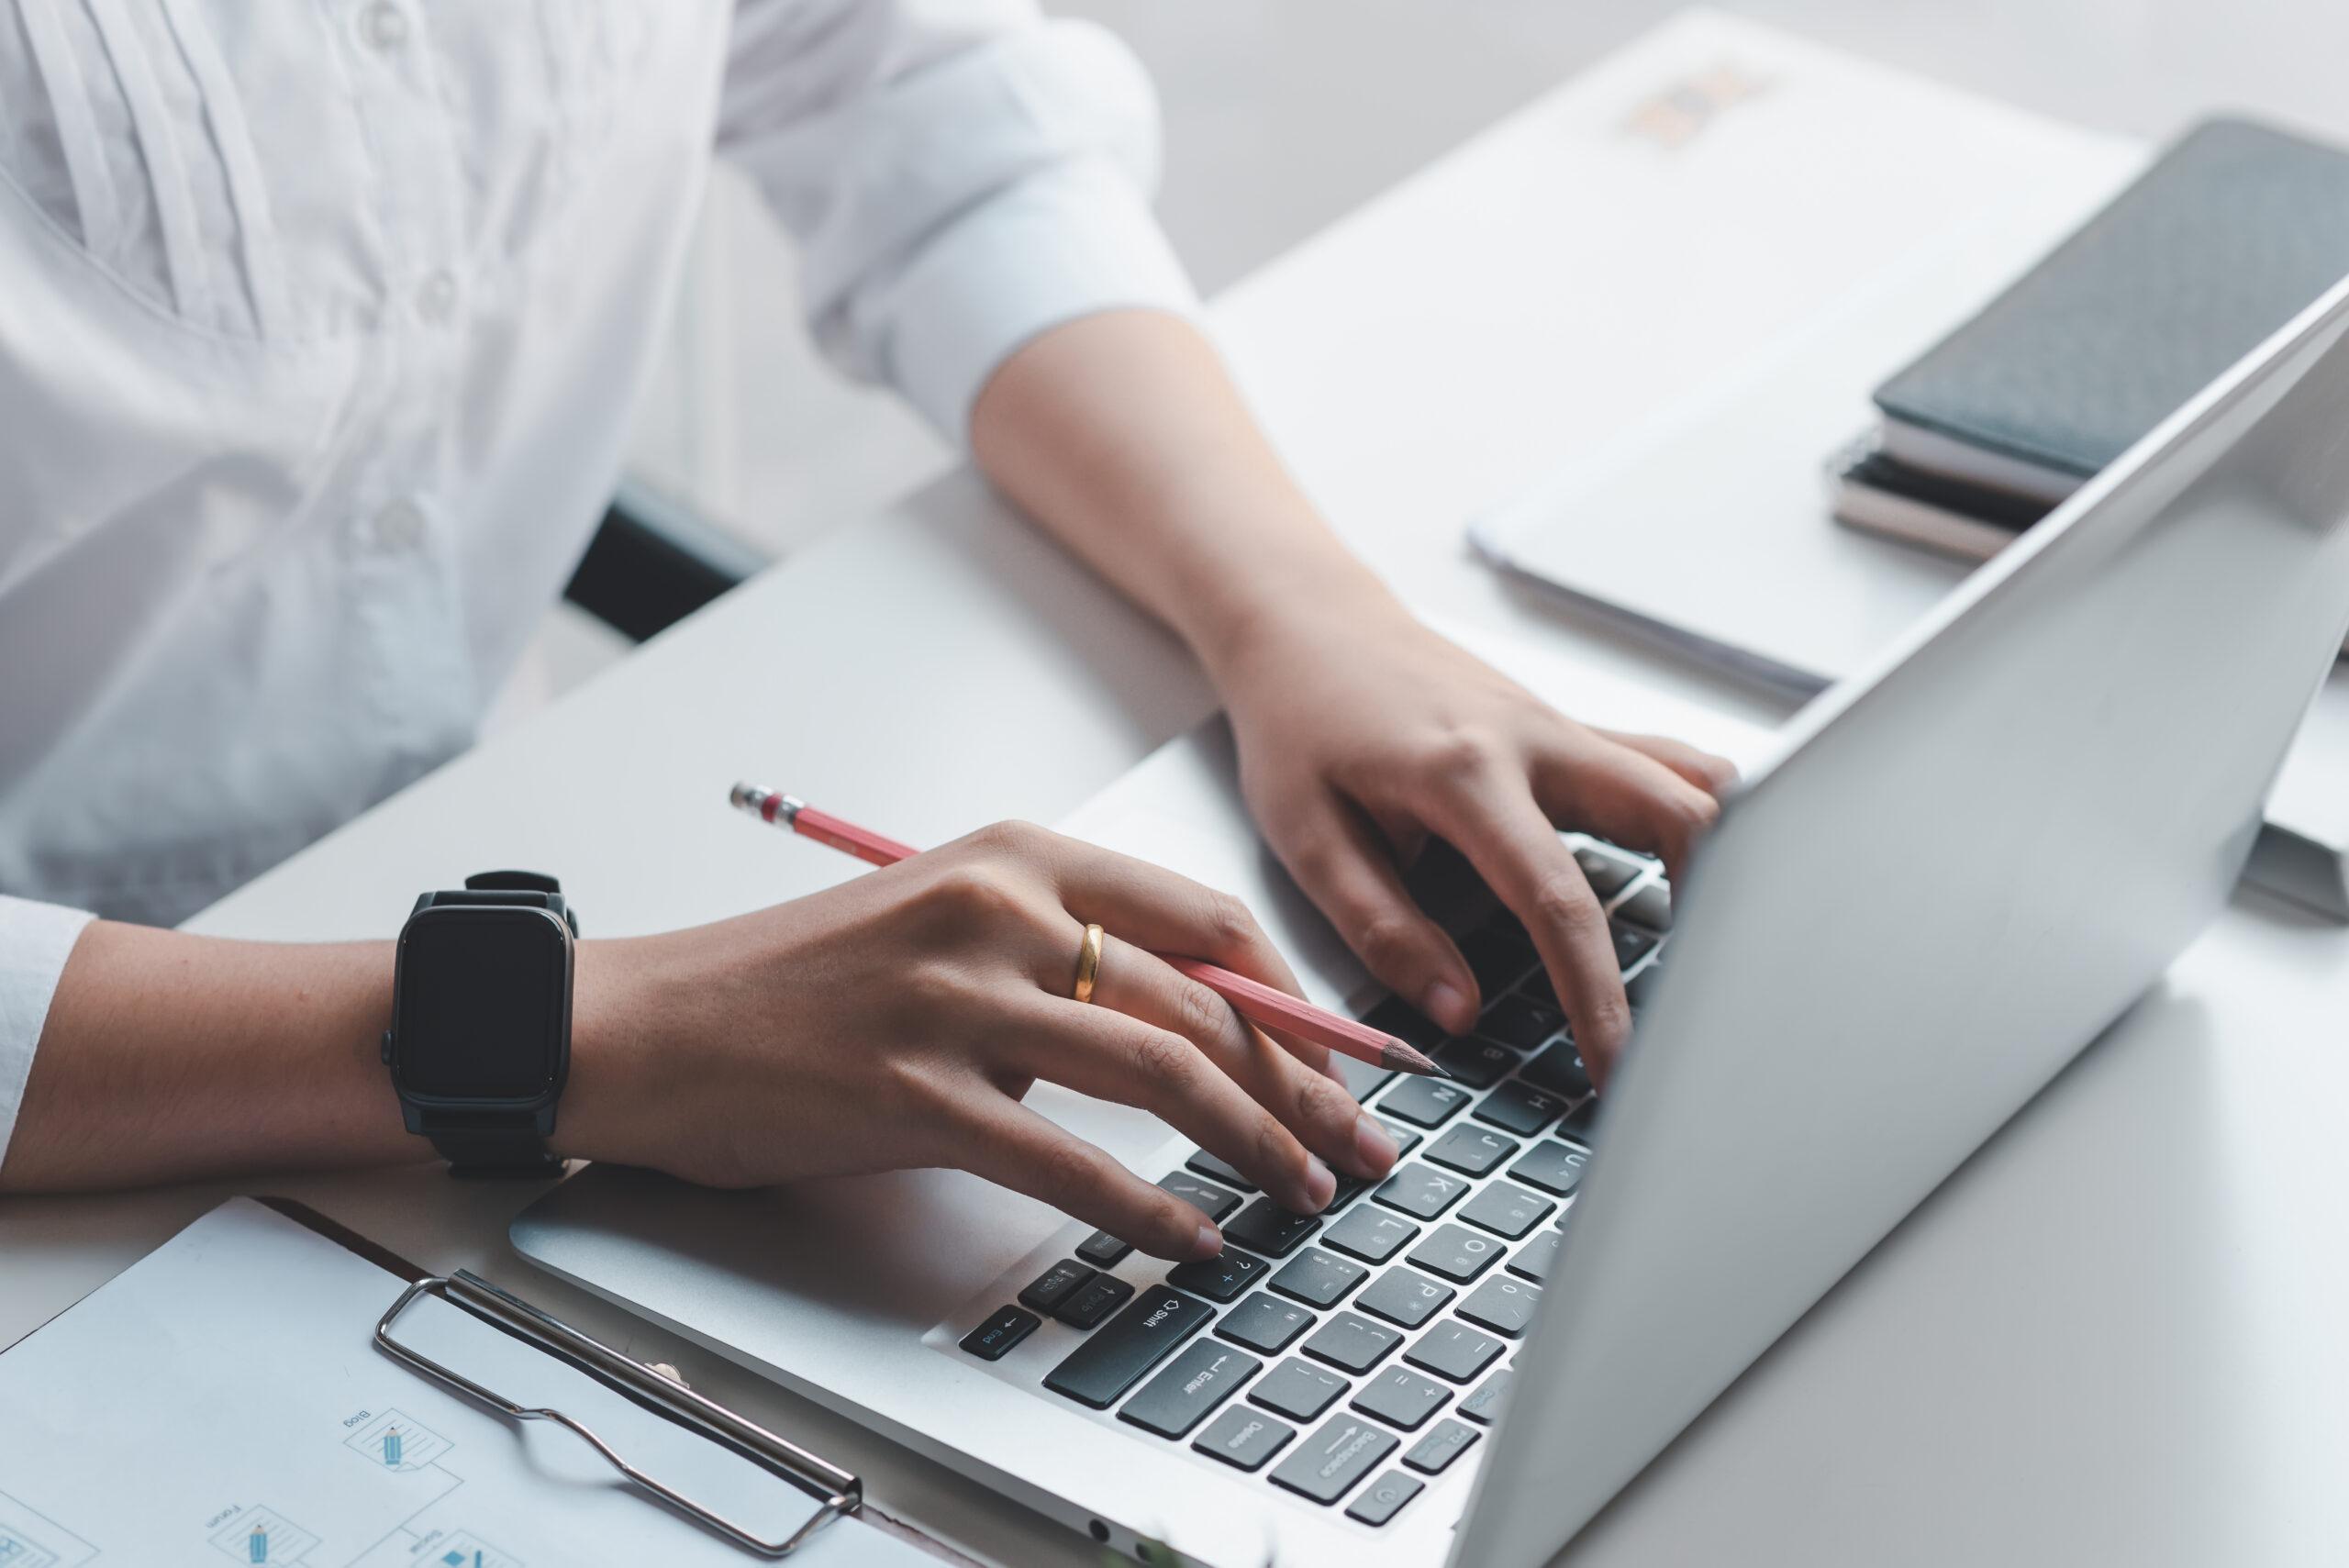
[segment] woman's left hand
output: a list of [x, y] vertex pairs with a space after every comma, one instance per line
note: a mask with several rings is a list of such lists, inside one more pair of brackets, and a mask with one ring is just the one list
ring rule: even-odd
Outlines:
[[1452, 1033], [1470, 1031], [1482, 1002], [1460, 949], [1408, 896], [1400, 875], [1431, 835], [1459, 849], [1529, 930], [1566, 1010], [1586, 1064], [1602, 1083], [1629, 1034], [1630, 1014], [1604, 911], [1556, 829], [1579, 828], [1660, 857], [1675, 874], [1737, 773], [1728, 762], [1671, 739], [1600, 730], [1575, 722], [1419, 622], [1381, 592], [1343, 595], [1253, 625], [1209, 660], [1237, 733], [1244, 793], [1274, 851], [1378, 979]]

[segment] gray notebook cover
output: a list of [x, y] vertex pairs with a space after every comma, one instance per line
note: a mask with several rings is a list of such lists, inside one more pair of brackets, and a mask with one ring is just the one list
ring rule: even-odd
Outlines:
[[2249, 121], [2224, 117], [2201, 123], [2030, 272], [1876, 392], [1876, 405], [1887, 417], [2055, 471], [2090, 477], [2349, 271], [2349, 153]]

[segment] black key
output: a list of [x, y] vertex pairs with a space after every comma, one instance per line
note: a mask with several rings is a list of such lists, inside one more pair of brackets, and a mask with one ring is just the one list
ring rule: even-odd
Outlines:
[[1374, 1184], [1370, 1179], [1333, 1171], [1334, 1186], [1332, 1195], [1322, 1210], [1321, 1215], [1324, 1218], [1335, 1214]]
[[1561, 1000], [1553, 984], [1544, 970], [1536, 970], [1520, 982], [1517, 989], [1520, 994], [1542, 1006], [1556, 1009], [1562, 1009]]
[[1658, 938], [1620, 922], [1610, 922], [1610, 934], [1620, 970], [1629, 971], [1658, 945]]
[[1406, 1430], [1414, 1430], [1426, 1422], [1451, 1396], [1448, 1389], [1399, 1366], [1388, 1368], [1365, 1383], [1351, 1403], [1353, 1408]]
[[1424, 1488], [1423, 1483], [1395, 1471], [1388, 1471], [1365, 1489], [1346, 1510], [1347, 1517], [1374, 1527], [1386, 1523]]
[[1306, 1249], [1272, 1276], [1270, 1288], [1316, 1307], [1330, 1308], [1343, 1297], [1369, 1273], [1364, 1266], [1317, 1247]]
[[1600, 1112], [1600, 1103], [1596, 1095], [1582, 1100], [1556, 1129], [1559, 1136], [1595, 1149], [1596, 1124]]
[[1469, 1189], [1467, 1181], [1434, 1170], [1423, 1164], [1414, 1163], [1399, 1167], [1378, 1189], [1375, 1196], [1378, 1203], [1421, 1218], [1435, 1218]]
[[1542, 1231], [1516, 1251], [1505, 1265], [1508, 1272], [1541, 1284], [1546, 1283], [1554, 1265], [1563, 1240], [1563, 1231], [1553, 1229]]
[[1423, 1134], [1416, 1129], [1403, 1123], [1381, 1118], [1378, 1123], [1396, 1143], [1398, 1158], [1407, 1155], [1422, 1141]]
[[1394, 1349], [1403, 1337], [1399, 1330], [1349, 1312], [1339, 1312], [1328, 1319], [1301, 1347], [1304, 1353], [1326, 1362], [1357, 1376], [1368, 1371]]
[[1484, 1176], [1518, 1152], [1521, 1145], [1497, 1133], [1477, 1126], [1463, 1124], [1453, 1126], [1431, 1145], [1425, 1153], [1427, 1159], [1474, 1177]]
[[1185, 1172], [1172, 1172], [1156, 1183], [1161, 1188], [1197, 1207], [1211, 1220], [1219, 1223], [1241, 1203], [1239, 1195]]
[[1522, 927], [1504, 915], [1462, 939], [1460, 946], [1482, 993], [1488, 997], [1509, 985], [1540, 961], [1538, 951]]
[[1252, 1193], [1258, 1188], [1226, 1162], [1204, 1151], [1197, 1151], [1186, 1162], [1186, 1169], [1243, 1193]]
[[1408, 1329], [1418, 1329], [1439, 1311], [1458, 1293], [1451, 1286], [1442, 1284], [1398, 1266], [1386, 1271], [1356, 1298], [1356, 1308], [1377, 1315]]
[[1520, 1081], [1569, 1101], [1576, 1100], [1591, 1092], [1591, 1080], [1572, 1040], [1560, 1040], [1529, 1061], [1520, 1074]]
[[1460, 1284], [1471, 1283], [1504, 1251], [1503, 1244], [1494, 1239], [1467, 1229], [1459, 1225], [1448, 1223], [1438, 1228], [1409, 1254], [1410, 1263]]
[[1489, 1040], [1462, 1037], [1437, 1052], [1434, 1059], [1460, 1084], [1472, 1090], [1489, 1088], [1517, 1066], [1519, 1060], [1517, 1053]]
[[1638, 876], [1642, 867], [1593, 847], [1586, 847], [1574, 851], [1575, 857], [1593, 892], [1602, 900], [1614, 896]]
[[1511, 1369], [1505, 1368], [1494, 1373], [1456, 1408], [1458, 1414], [1471, 1420], [1489, 1425], [1497, 1419], [1514, 1374]]
[[1365, 1101], [1397, 1075], [1393, 1071], [1333, 1052], [1330, 1061], [1341, 1082], [1358, 1103]]
[[1352, 1417], [1342, 1415], [1333, 1418], [1297, 1447], [1269, 1475], [1273, 1483], [1323, 1505], [1333, 1504], [1398, 1446], [1397, 1438]]
[[1145, 1292], [1063, 1360], [1045, 1377], [1044, 1387], [1096, 1409], [1105, 1408], [1214, 1316], [1212, 1307], [1168, 1287], [1156, 1287]]
[[1097, 1230], [1075, 1250], [1079, 1258], [1097, 1266], [1106, 1268], [1115, 1265], [1132, 1251], [1130, 1244], [1105, 1230]]
[[1651, 883], [1634, 893], [1613, 910], [1614, 917], [1629, 921], [1651, 932], [1669, 932], [1672, 921], [1671, 900], [1668, 886], [1660, 883]]
[[[1477, 1118], [1521, 1136], [1532, 1137], [1567, 1108], [1567, 1099], [1534, 1087], [1523, 1082], [1514, 1080], [1500, 1086], [1480, 1102], [1473, 1114]], [[1572, 1049], [1562, 1045], [1552, 1049]]]
[[1514, 1240], [1522, 1237], [1534, 1229], [1556, 1208], [1555, 1201], [1506, 1182], [1496, 1182], [1480, 1192], [1460, 1212], [1459, 1218]]
[[1274, 1258], [1285, 1257], [1321, 1225], [1319, 1217], [1297, 1215], [1282, 1207], [1268, 1197], [1259, 1197], [1222, 1229], [1226, 1240]]
[[1662, 968], [1661, 962], [1653, 962], [1645, 966], [1625, 982], [1627, 999], [1635, 1013], [1644, 1008], [1652, 1000], [1656, 987], [1661, 983]]
[[1536, 1285], [1504, 1276], [1495, 1276], [1477, 1287], [1457, 1309], [1457, 1315], [1463, 1319], [1508, 1338], [1520, 1338], [1531, 1324], [1542, 1293]]
[[1323, 1237], [1327, 1245], [1374, 1263], [1385, 1262], [1418, 1235], [1420, 1228], [1405, 1220], [1367, 1206], [1339, 1219]]
[[1170, 1271], [1166, 1279], [1169, 1285], [1220, 1302], [1230, 1302], [1263, 1278], [1268, 1266], [1260, 1259], [1227, 1247], [1217, 1258], [1187, 1262]]
[[1299, 1421], [1312, 1419], [1345, 1392], [1349, 1385], [1343, 1377], [1292, 1357], [1281, 1362], [1251, 1390], [1249, 1400]]
[[1257, 1291], [1240, 1303], [1215, 1326], [1215, 1334], [1268, 1355], [1279, 1352], [1316, 1321], [1314, 1315], [1299, 1307]]
[[1008, 1304], [961, 1340], [959, 1348], [983, 1360], [996, 1361], [1019, 1343], [1040, 1325], [1041, 1319], [1032, 1313]]
[[1509, 1175], [1563, 1197], [1575, 1193], [1586, 1173], [1590, 1154], [1585, 1147], [1551, 1139], [1536, 1145], [1509, 1168]]
[[1397, 1118], [1424, 1128], [1436, 1128], [1468, 1102], [1471, 1092], [1462, 1087], [1428, 1077], [1411, 1076], [1388, 1094], [1376, 1108], [1389, 1117]]
[[1063, 1259], [1019, 1293], [1019, 1303], [1041, 1313], [1052, 1314], [1065, 1300], [1097, 1276], [1098, 1271], [1073, 1259]]
[[1405, 1361], [1454, 1383], [1466, 1384], [1502, 1354], [1506, 1347], [1500, 1340], [1458, 1322], [1446, 1320], [1424, 1335], [1405, 1352]]
[[1431, 1050], [1445, 1038], [1446, 1030], [1398, 997], [1389, 996], [1365, 1014], [1361, 1021], [1425, 1050]]
[[1083, 1329], [1092, 1329], [1134, 1295], [1134, 1286], [1110, 1274], [1097, 1274], [1064, 1297], [1052, 1314], [1065, 1324]]
[[1565, 1019], [1561, 1012], [1540, 1005], [1520, 995], [1504, 995], [1494, 1000], [1486, 1009], [1477, 1026], [1478, 1033], [1517, 1050], [1530, 1050], [1541, 1045], [1565, 1028]]
[[1481, 1435], [1475, 1429], [1446, 1418], [1438, 1423], [1403, 1456], [1402, 1462], [1407, 1466], [1429, 1474], [1438, 1474], [1476, 1441]]
[[1296, 1436], [1295, 1429], [1265, 1414], [1243, 1407], [1236, 1407], [1217, 1418], [1192, 1445], [1193, 1449], [1249, 1473], [1258, 1470]]
[[1119, 1410], [1120, 1418], [1168, 1439], [1182, 1439], [1226, 1400], [1241, 1384], [1261, 1368], [1262, 1362], [1234, 1348], [1207, 1340], [1194, 1341]]

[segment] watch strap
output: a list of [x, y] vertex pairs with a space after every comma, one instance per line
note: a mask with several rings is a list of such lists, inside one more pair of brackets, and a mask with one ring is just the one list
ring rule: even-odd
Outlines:
[[474, 1178], [551, 1179], [562, 1174], [566, 1162], [547, 1150], [543, 1137], [533, 1123], [509, 1120], [502, 1124], [443, 1114], [429, 1118], [424, 1130], [437, 1151], [448, 1163], [450, 1175]]

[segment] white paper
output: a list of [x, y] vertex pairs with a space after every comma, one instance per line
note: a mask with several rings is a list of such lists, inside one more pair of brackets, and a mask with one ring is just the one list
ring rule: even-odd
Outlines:
[[[373, 1327], [405, 1283], [323, 1237], [248, 1199], [224, 1205], [0, 1358], [0, 1568], [149, 1568], [152, 1565], [299, 1564], [306, 1568], [563, 1568], [581, 1563], [732, 1568], [761, 1561], [634, 1489], [574, 1435], [547, 1421], [513, 1423], [396, 1362], [373, 1345]], [[521, 1404], [551, 1404], [582, 1420], [647, 1473], [771, 1540], [784, 1536], [815, 1512], [807, 1494], [465, 1312], [429, 1296], [415, 1302], [394, 1328], [401, 1340]], [[907, 1568], [936, 1560], [850, 1519], [828, 1525], [788, 1560], [819, 1568]]]

